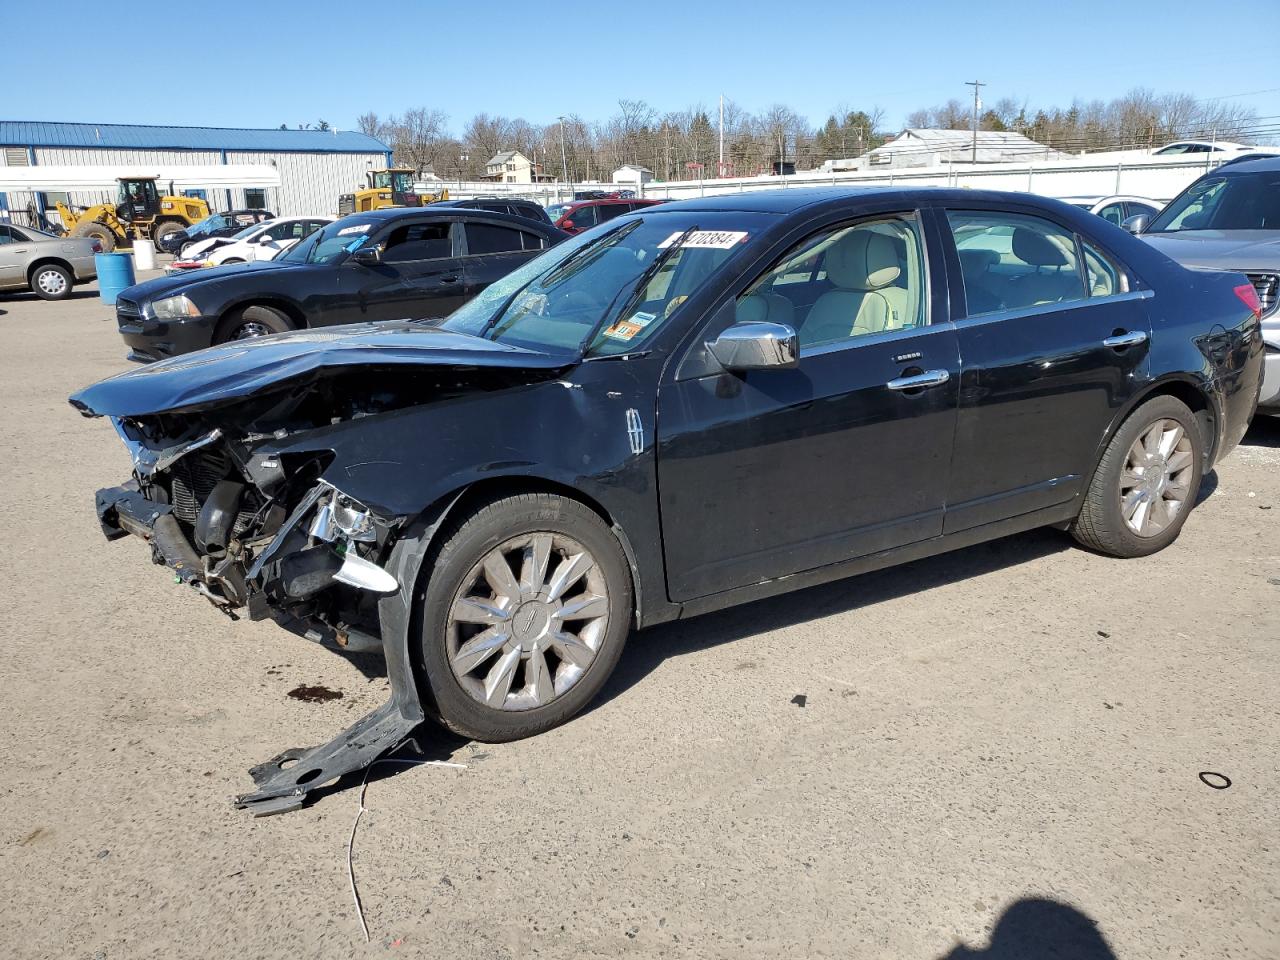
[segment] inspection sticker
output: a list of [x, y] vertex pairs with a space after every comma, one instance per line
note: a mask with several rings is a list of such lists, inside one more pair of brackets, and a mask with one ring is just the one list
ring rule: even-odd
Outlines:
[[370, 228], [371, 224], [358, 224], [339, 229], [337, 236], [346, 235], [356, 233], [366, 233]]
[[[695, 231], [684, 240], [681, 246], [687, 248], [730, 249], [739, 243], [745, 242], [749, 234], [744, 231]], [[658, 245], [659, 249], [665, 249], [677, 241], [683, 233], [677, 231]]]
[[645, 312], [638, 312], [625, 320], [619, 320], [604, 330], [602, 335], [611, 339], [626, 341], [630, 341], [646, 327], [656, 319], [656, 314]]

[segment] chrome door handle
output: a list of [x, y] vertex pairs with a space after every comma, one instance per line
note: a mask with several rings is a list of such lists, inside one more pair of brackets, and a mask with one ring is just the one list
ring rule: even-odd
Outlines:
[[916, 375], [900, 377], [887, 382], [886, 387], [891, 390], [902, 391], [942, 385], [949, 381], [950, 377], [948, 370], [930, 370]]
[[1144, 342], [1148, 339], [1148, 335], [1142, 331], [1134, 331], [1108, 337], [1102, 340], [1102, 345], [1106, 347], [1115, 348], [1120, 348], [1137, 345]]

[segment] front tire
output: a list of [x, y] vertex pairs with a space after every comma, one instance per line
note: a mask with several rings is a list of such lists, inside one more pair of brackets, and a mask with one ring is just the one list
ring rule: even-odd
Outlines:
[[30, 278], [30, 285], [33, 292], [43, 299], [52, 301], [66, 299], [72, 291], [73, 279], [70, 273], [66, 268], [53, 264], [43, 264], [36, 267], [32, 272]]
[[159, 243], [164, 238], [183, 231], [185, 229], [184, 225], [174, 221], [164, 221], [154, 227], [151, 238], [157, 250], [161, 250]]
[[424, 706], [442, 725], [466, 737], [486, 742], [502, 742], [533, 736], [568, 721], [594, 698], [615, 668], [630, 630], [633, 592], [630, 571], [616, 536], [593, 511], [576, 501], [554, 494], [528, 493], [492, 501], [453, 526], [429, 564], [430, 574], [422, 610], [418, 663], [424, 683]]
[[1071, 534], [1080, 544], [1100, 552], [1124, 559], [1157, 553], [1176, 539], [1193, 505], [1200, 485], [1204, 460], [1202, 432], [1190, 408], [1172, 396], [1159, 396], [1141, 405], [1125, 420], [1108, 445], [1100, 461]]
[[99, 221], [81, 220], [71, 232], [70, 236], [78, 238], [90, 238], [98, 241], [105, 253], [113, 252], [118, 244], [118, 238], [114, 231]]
[[244, 308], [225, 319], [220, 323], [214, 338], [214, 343], [222, 343], [234, 340], [251, 339], [294, 330], [294, 326], [287, 315], [271, 307], [257, 305]]

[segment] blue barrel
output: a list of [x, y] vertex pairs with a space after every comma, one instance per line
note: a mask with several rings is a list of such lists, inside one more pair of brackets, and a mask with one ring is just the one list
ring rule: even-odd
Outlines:
[[99, 288], [100, 301], [108, 305], [114, 305], [117, 297], [123, 290], [135, 284], [134, 258], [131, 252], [98, 253], [94, 256]]

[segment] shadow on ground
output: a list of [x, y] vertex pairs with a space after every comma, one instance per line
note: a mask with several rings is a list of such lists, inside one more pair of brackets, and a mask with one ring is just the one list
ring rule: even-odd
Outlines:
[[1030, 898], [1017, 901], [1008, 907], [997, 922], [992, 932], [989, 945], [982, 950], [960, 945], [938, 960], [1116, 960], [1116, 956], [1095, 922], [1085, 914], [1071, 906], [1052, 900]]
[[[55, 304], [62, 301], [48, 301], [34, 293], [26, 292], [14, 292], [5, 295], [5, 301], [10, 302], [47, 302]], [[63, 300], [75, 300], [99, 297], [97, 290], [74, 290]], [[0, 314], [5, 313], [1, 309]]]
[[1280, 449], [1280, 416], [1256, 415], [1251, 425], [1242, 441], [1242, 445], [1275, 449]]

